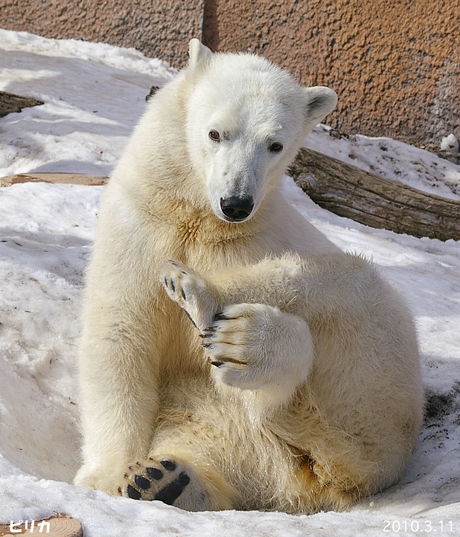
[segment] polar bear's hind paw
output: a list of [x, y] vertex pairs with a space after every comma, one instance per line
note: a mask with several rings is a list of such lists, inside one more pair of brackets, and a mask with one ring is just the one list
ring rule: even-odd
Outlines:
[[158, 500], [170, 505], [189, 510], [198, 510], [206, 502], [206, 497], [198, 483], [194, 483], [189, 469], [183, 465], [169, 459], [162, 459], [158, 461], [151, 458], [144, 462], [137, 462], [129, 466], [128, 471], [124, 476], [124, 483], [117, 489], [120, 495], [137, 500]]

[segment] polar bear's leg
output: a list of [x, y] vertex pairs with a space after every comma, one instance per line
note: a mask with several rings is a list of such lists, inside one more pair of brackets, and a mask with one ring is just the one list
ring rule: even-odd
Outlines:
[[[91, 308], [87, 307], [87, 315], [80, 348], [79, 365], [81, 384], [81, 426], [84, 438], [82, 453], [83, 463], [74, 480], [75, 484], [101, 490], [117, 495], [118, 480], [129, 463], [139, 457], [147, 457], [158, 406], [157, 379], [158, 360], [152, 359], [161, 352], [147, 335], [155, 319], [139, 315], [137, 319], [130, 319], [123, 308], [115, 307], [95, 301], [96, 305]], [[146, 307], [138, 307], [142, 311], [148, 311]]]
[[308, 324], [299, 316], [281, 311], [278, 307], [266, 304], [252, 303], [237, 303], [225, 305], [225, 301], [220, 300], [218, 290], [204, 280], [193, 271], [176, 262], [170, 262], [165, 270], [164, 284], [169, 296], [184, 309], [200, 332], [209, 362], [214, 366], [213, 375], [215, 379], [227, 385], [245, 390], [257, 391], [266, 406], [275, 406], [287, 402], [293, 395], [297, 387], [306, 380], [313, 360], [313, 343]]

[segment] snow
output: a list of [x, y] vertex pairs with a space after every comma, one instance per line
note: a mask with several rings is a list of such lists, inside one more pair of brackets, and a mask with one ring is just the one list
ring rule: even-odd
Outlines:
[[44, 39], [30, 34], [1, 31], [0, 90], [34, 97], [45, 102], [44, 106], [23, 110], [22, 115], [10, 114], [1, 120], [0, 133], [3, 142], [0, 154], [0, 173], [4, 175], [27, 172], [76, 172], [100, 174], [108, 174], [116, 161], [133, 127], [133, 118], [139, 118], [145, 106], [145, 97], [152, 86], [161, 84], [172, 77], [174, 72], [167, 64], [156, 59], [147, 59], [133, 49], [121, 49], [106, 45], [67, 40], [57, 41]]
[[453, 133], [452, 133], [442, 138], [440, 146], [441, 151], [445, 151], [449, 152], [454, 153], [459, 151], [459, 142], [458, 140]]
[[318, 151], [369, 172], [390, 179], [395, 180], [424, 192], [458, 200], [460, 199], [460, 167], [425, 150], [385, 137], [371, 137], [360, 135], [343, 135], [325, 125], [319, 125], [305, 142], [305, 147]]
[[[0, 523], [37, 520], [61, 511], [82, 521], [86, 537], [167, 535], [240, 537], [244, 535], [296, 537], [313, 535], [360, 536], [445, 534], [460, 535], [460, 261], [458, 242], [414, 237], [373, 229], [330, 213], [318, 207], [286, 177], [282, 186], [287, 197], [306, 217], [340, 247], [371, 257], [384, 275], [406, 298], [415, 316], [422, 356], [424, 382], [428, 395], [440, 403], [422, 429], [415, 452], [401, 483], [341, 513], [333, 512], [294, 516], [281, 513], [246, 512], [190, 513], [156, 502], [138, 502], [72, 486], [71, 481], [79, 463], [78, 396], [75, 362], [84, 271], [94, 235], [102, 187], [35, 183], [20, 184], [0, 189]], [[69, 40], [50, 40], [28, 34], [0, 30], [0, 90], [41, 99], [46, 104], [0, 118], [0, 176], [21, 172], [56, 171], [108, 174], [117, 160], [129, 134], [143, 110], [150, 86], [160, 85], [174, 76], [174, 71], [160, 61], [146, 58], [134, 50]], [[304, 145], [374, 172], [453, 199], [460, 199], [460, 167], [424, 151], [387, 138], [334, 137], [327, 126], [318, 126]]]

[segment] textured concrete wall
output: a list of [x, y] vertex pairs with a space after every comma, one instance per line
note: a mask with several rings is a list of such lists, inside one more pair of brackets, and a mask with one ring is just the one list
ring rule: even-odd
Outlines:
[[159, 57], [175, 66], [184, 64], [187, 57], [187, 42], [191, 37], [201, 36], [203, 23], [204, 0], [14, 0], [0, 0], [0, 28], [19, 31], [26, 31], [53, 38], [71, 38], [97, 42], [102, 42], [125, 47], [135, 47], [151, 57]]
[[0, 0], [0, 28], [24, 30], [50, 37], [70, 37], [125, 46], [134, 46], [150, 56], [157, 56], [180, 68], [186, 61], [187, 42], [192, 37], [198, 37], [214, 50], [231, 51], [249, 51], [263, 55], [291, 71], [295, 78], [306, 85], [325, 84], [336, 90], [339, 95], [338, 109], [328, 117], [328, 122], [339, 131], [372, 135], [386, 135], [416, 143], [435, 143], [452, 131], [460, 138], [460, 8], [457, 0], [243, 0], [92, 0], [80, 1], [58, 0]]
[[340, 130], [352, 133], [359, 132], [370, 135], [387, 135], [414, 142], [433, 141], [450, 132], [460, 133], [460, 6], [457, 0], [399, 0], [316, 0], [252, 1], [228, 0], [217, 5], [218, 50], [248, 50], [260, 54], [289, 69], [298, 80], [309, 85], [323, 84], [332, 87], [339, 95], [338, 109], [328, 117], [328, 123]]

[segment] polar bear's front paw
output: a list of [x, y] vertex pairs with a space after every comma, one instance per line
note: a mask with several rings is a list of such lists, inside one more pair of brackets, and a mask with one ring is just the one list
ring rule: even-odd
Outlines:
[[120, 495], [137, 500], [158, 500], [170, 505], [193, 511], [205, 509], [207, 496], [190, 468], [173, 460], [163, 458], [159, 460], [150, 458], [145, 461], [135, 463], [129, 466], [118, 491]]
[[165, 267], [162, 279], [163, 284], [170, 298], [179, 304], [184, 310], [193, 323], [200, 331], [209, 326], [218, 308], [217, 301], [208, 284], [192, 270], [176, 261], [169, 261]]
[[213, 324], [202, 332], [203, 341], [202, 345], [208, 357], [208, 361], [215, 367], [213, 374], [216, 378], [225, 384], [243, 389], [257, 390], [273, 382], [276, 372], [271, 358], [278, 350], [273, 340], [281, 336], [279, 319], [283, 314], [278, 308], [262, 304], [235, 304], [226, 307], [222, 313], [215, 316]]
[[212, 373], [216, 380], [230, 386], [246, 390], [257, 391], [261, 399], [268, 405], [279, 405], [289, 400], [298, 386], [306, 380], [312, 363], [313, 355], [313, 344], [308, 324], [300, 317], [283, 312], [279, 308], [263, 304], [229, 304], [222, 313], [216, 316], [213, 324], [201, 334], [204, 349], [213, 368]]

